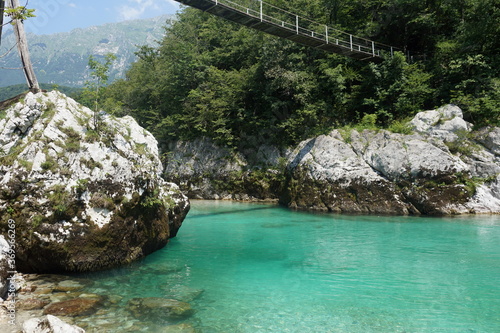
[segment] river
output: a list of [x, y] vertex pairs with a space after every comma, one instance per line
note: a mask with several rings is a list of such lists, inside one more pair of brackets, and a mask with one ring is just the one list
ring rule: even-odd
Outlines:
[[[500, 332], [500, 216], [470, 216], [446, 218], [366, 216], [352, 216], [298, 212], [271, 205], [229, 202], [193, 201], [191, 210], [178, 235], [167, 247], [128, 267], [83, 276], [95, 281], [85, 292], [115, 296], [115, 307], [97, 315], [75, 321], [85, 324], [87, 331], [116, 327], [116, 332], [128, 331], [166, 332], [168, 325], [175, 324], [176, 329], [187, 332], [193, 328], [201, 332], [454, 332]], [[172, 323], [162, 318], [132, 318], [125, 308], [128, 300], [138, 297], [162, 297], [188, 300], [195, 311], [194, 315], [184, 321]]]

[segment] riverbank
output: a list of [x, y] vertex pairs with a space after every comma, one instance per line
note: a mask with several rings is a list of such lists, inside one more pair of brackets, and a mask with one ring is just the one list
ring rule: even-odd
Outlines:
[[189, 198], [198, 199], [278, 202], [292, 209], [355, 214], [425, 215], [500, 214], [500, 128], [493, 127], [473, 130], [473, 125], [463, 119], [462, 111], [456, 106], [448, 105], [442, 108], [419, 113], [406, 124], [402, 124], [399, 133], [370, 129], [336, 129], [327, 134], [306, 140], [293, 147], [282, 148], [268, 145], [244, 148], [237, 150], [219, 146], [209, 139], [175, 142], [163, 148], [166, 152], [164, 177], [169, 181], [176, 182]]

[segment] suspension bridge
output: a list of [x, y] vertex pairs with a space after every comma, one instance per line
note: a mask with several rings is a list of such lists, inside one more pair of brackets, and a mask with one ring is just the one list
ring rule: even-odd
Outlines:
[[177, 0], [176, 1], [251, 28], [299, 43], [333, 53], [339, 54], [356, 59], [376, 62], [380, 62], [385, 54], [393, 55], [397, 48], [359, 37], [313, 21], [259, 0]]

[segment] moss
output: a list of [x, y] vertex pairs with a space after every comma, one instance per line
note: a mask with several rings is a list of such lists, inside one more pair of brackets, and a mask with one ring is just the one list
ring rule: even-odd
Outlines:
[[89, 179], [78, 179], [77, 181], [77, 185], [73, 186], [73, 188], [76, 192], [79, 195], [83, 194], [87, 189], [89, 181]]
[[460, 130], [455, 132], [457, 139], [453, 141], [449, 142], [444, 142], [452, 154], [462, 155], [467, 156], [471, 156], [472, 154], [481, 150], [481, 146], [473, 141], [476, 135], [472, 132], [469, 132], [465, 130]]
[[67, 167], [62, 168], [59, 172], [60, 174], [61, 175], [65, 177], [71, 177], [73, 173], [73, 171]]
[[71, 140], [66, 142], [65, 147], [68, 152], [78, 152], [81, 148], [80, 141], [75, 141]]
[[80, 135], [74, 128], [70, 127], [64, 127], [60, 130], [65, 134], [66, 134], [68, 138], [76, 140], [80, 140], [81, 136]]
[[41, 163], [40, 167], [42, 168], [43, 172], [51, 171], [54, 172], [56, 171], [57, 165], [56, 161], [49, 155], [46, 155], [46, 159], [45, 162]]
[[85, 134], [85, 142], [92, 143], [97, 142], [100, 138], [100, 136], [98, 132], [94, 130], [87, 130]]
[[12, 147], [9, 152], [8, 151], [6, 155], [0, 157], [0, 164], [2, 165], [9, 166], [13, 166], [19, 155], [26, 147], [26, 145], [17, 145], [13, 147]]
[[92, 157], [90, 160], [88, 160], [82, 157], [80, 160], [80, 163], [87, 167], [88, 169], [92, 170], [95, 168], [103, 169], [101, 168], [103, 167], [102, 164], [100, 162], [96, 162]]
[[33, 162], [22, 159], [19, 159], [18, 161], [20, 166], [21, 166], [26, 169], [26, 170], [31, 171], [33, 166]]
[[56, 112], [56, 105], [52, 102], [48, 101], [50, 102], [47, 102], [41, 116], [42, 119], [46, 119], [50, 121], [52, 119]]
[[32, 218], [32, 228], [35, 229], [39, 226], [40, 226], [42, 222], [46, 219], [43, 215], [38, 215], [40, 214], [36, 215]]

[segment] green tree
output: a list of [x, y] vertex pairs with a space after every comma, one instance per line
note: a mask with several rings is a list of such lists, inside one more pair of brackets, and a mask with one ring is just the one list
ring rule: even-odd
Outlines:
[[109, 53], [104, 56], [103, 62], [98, 61], [92, 54], [89, 58], [88, 65], [91, 72], [90, 73], [91, 81], [86, 81], [84, 91], [83, 89], [82, 96], [83, 100], [86, 100], [88, 106], [89, 105], [93, 104], [94, 108], [93, 125], [95, 130], [98, 130], [99, 124], [99, 108], [101, 100], [101, 91], [103, 87], [107, 85], [109, 77], [108, 74], [111, 66], [117, 57], [113, 54]]

